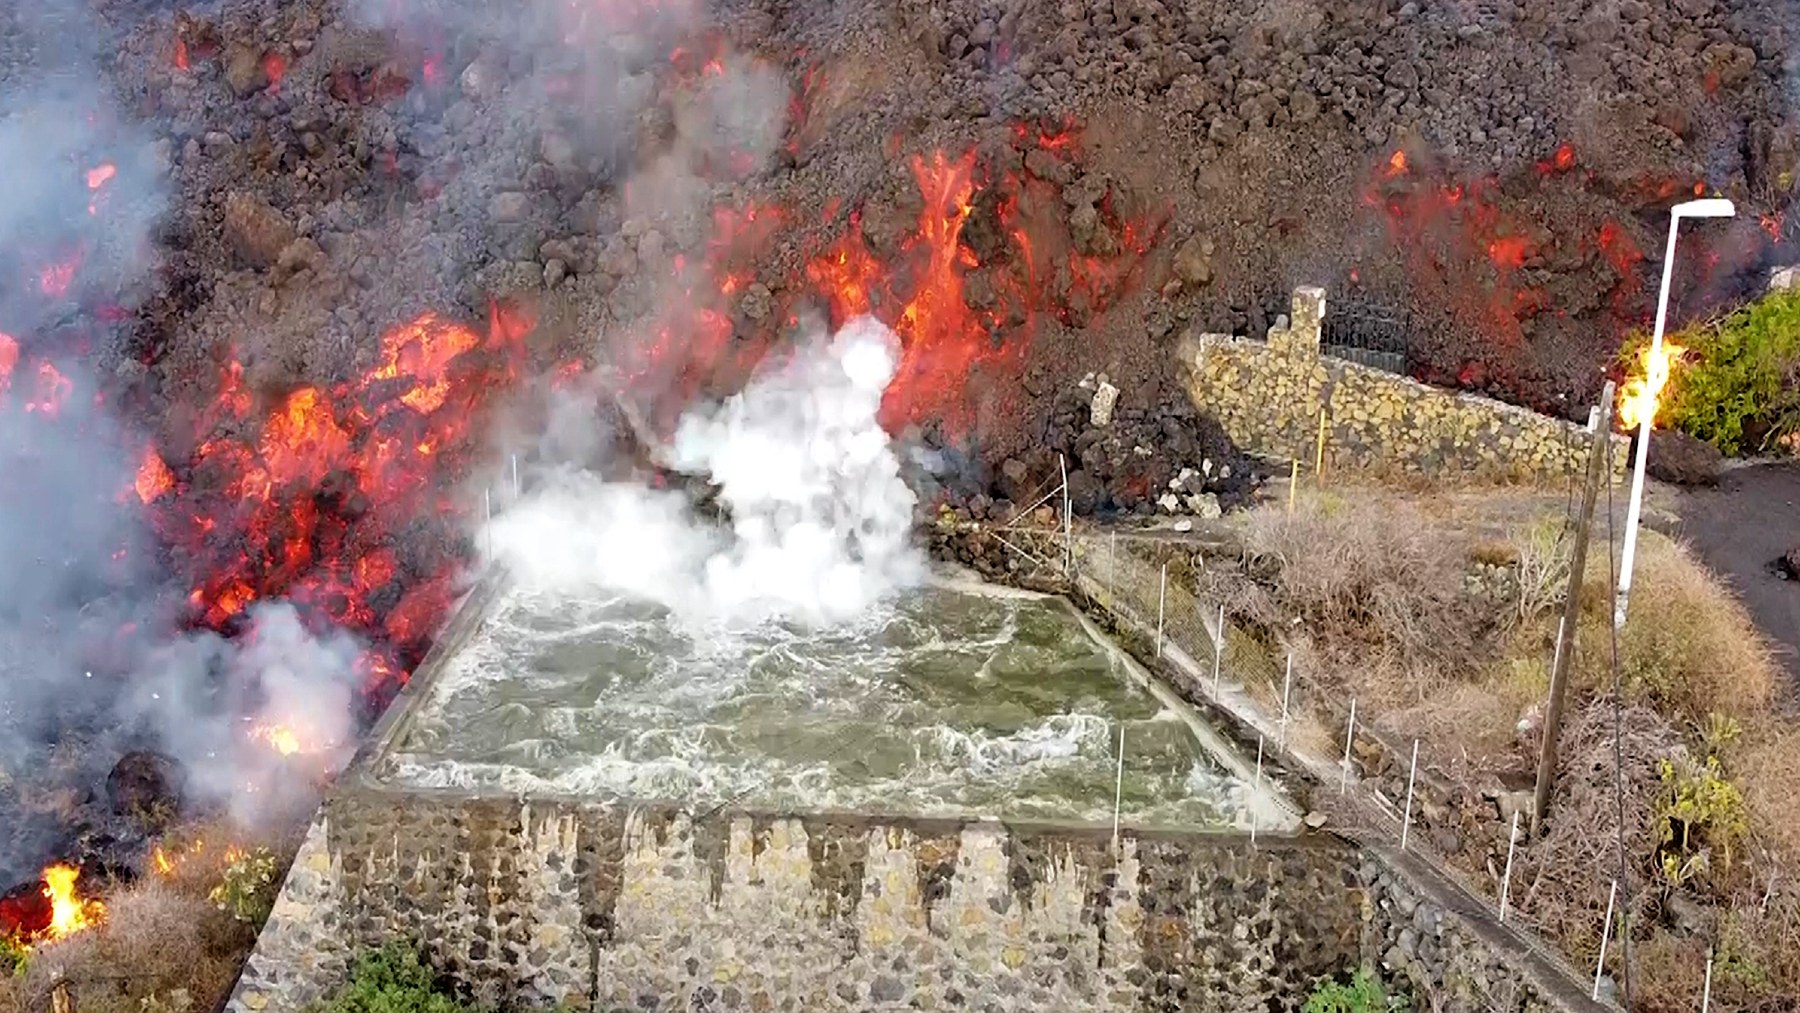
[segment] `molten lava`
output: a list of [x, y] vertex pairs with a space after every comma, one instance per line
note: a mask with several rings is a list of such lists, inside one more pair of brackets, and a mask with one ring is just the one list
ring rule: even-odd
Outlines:
[[[421, 655], [450, 603], [461, 552], [452, 535], [460, 508], [447, 493], [473, 460], [483, 405], [518, 375], [527, 321], [497, 311], [488, 335], [429, 313], [395, 327], [383, 335], [381, 359], [365, 375], [329, 388], [309, 386], [290, 391], [260, 417], [240, 364], [233, 359], [220, 371], [215, 398], [203, 414], [193, 453], [180, 461], [147, 450], [136, 476], [133, 491], [151, 508], [158, 532], [192, 568], [191, 602], [197, 624], [226, 631], [258, 600], [287, 598], [313, 619], [348, 629], [376, 643], [360, 664], [371, 688], [392, 687]], [[411, 548], [403, 563], [395, 548], [403, 538]]]
[[1679, 346], [1665, 342], [1656, 354], [1648, 345], [1640, 354], [1641, 374], [1630, 378], [1621, 390], [1618, 409], [1618, 417], [1623, 428], [1627, 430], [1636, 429], [1648, 421], [1653, 429], [1660, 396], [1670, 377], [1673, 362], [1686, 352]]
[[98, 901], [82, 898], [75, 887], [80, 874], [76, 868], [65, 865], [53, 865], [43, 870], [44, 893], [51, 903], [52, 911], [50, 923], [42, 935], [49, 940], [59, 940], [97, 924], [105, 915], [104, 905]]

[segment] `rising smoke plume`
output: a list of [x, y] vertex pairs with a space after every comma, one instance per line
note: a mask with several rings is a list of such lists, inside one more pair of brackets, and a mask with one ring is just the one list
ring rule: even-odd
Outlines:
[[640, 484], [606, 481], [588, 471], [563, 470], [493, 523], [484, 540], [514, 578], [537, 590], [616, 592], [656, 602], [685, 622], [736, 625], [776, 619], [823, 625], [852, 619], [884, 596], [923, 577], [923, 557], [910, 541], [916, 497], [901, 476], [900, 458], [876, 415], [899, 358], [898, 338], [873, 318], [858, 318], [834, 336], [804, 344], [791, 356], [766, 364], [743, 391], [715, 407], [689, 411], [660, 455], [671, 469], [710, 476], [731, 519], [727, 529], [698, 519], [685, 495]]
[[79, 788], [99, 788], [113, 762], [129, 748], [159, 749], [185, 762], [187, 798], [225, 804], [247, 819], [258, 814], [271, 788], [296, 779], [272, 769], [279, 753], [250, 734], [262, 723], [283, 722], [307, 745], [347, 741], [354, 712], [353, 645], [338, 637], [314, 638], [289, 606], [270, 606], [252, 615], [246, 636], [235, 641], [178, 629], [182, 598], [132, 490], [134, 473], [149, 438], [112, 413], [94, 369], [116, 362], [114, 326], [154, 282], [153, 230], [170, 198], [151, 132], [128, 117], [104, 84], [110, 35], [85, 4], [56, 0], [0, 10], [0, 218], [0, 722], [0, 890], [32, 874], [61, 847], [68, 828], [22, 817], [4, 787], [40, 777], [52, 764]]

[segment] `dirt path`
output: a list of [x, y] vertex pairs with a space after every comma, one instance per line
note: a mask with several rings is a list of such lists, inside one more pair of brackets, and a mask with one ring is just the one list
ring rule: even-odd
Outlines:
[[1690, 541], [1707, 564], [1724, 576], [1742, 598], [1759, 627], [1776, 643], [1796, 688], [1800, 690], [1800, 585], [1778, 578], [1770, 564], [1783, 552], [1800, 544], [1800, 463], [1751, 465], [1727, 471], [1718, 489], [1689, 491], [1680, 495], [1681, 534]]

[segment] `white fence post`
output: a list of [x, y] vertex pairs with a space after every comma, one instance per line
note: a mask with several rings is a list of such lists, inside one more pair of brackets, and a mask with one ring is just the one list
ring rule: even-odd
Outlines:
[[1215, 637], [1215, 656], [1213, 670], [1213, 693], [1215, 701], [1219, 699], [1220, 692], [1221, 669], [1223, 644], [1225, 637], [1225, 608], [1222, 603], [1219, 607], [1217, 629]]
[[1340, 795], [1346, 794], [1351, 768], [1351, 760], [1356, 718], [1357, 699], [1353, 697], [1351, 701], [1347, 726], [1345, 751], [1342, 766], [1340, 785]]
[[1118, 842], [1120, 819], [1120, 814], [1122, 803], [1122, 787], [1124, 760], [1125, 724], [1121, 722], [1119, 732], [1117, 755], [1117, 768], [1115, 784], [1115, 799], [1112, 837], [1115, 848]]
[[1252, 795], [1250, 803], [1251, 813], [1251, 829], [1250, 834], [1251, 844], [1255, 844], [1258, 825], [1258, 806], [1261, 792], [1264, 745], [1264, 738], [1259, 735]]
[[1418, 753], [1418, 739], [1413, 742], [1411, 765], [1409, 771], [1401, 840], [1400, 847], [1402, 851], [1406, 850], [1409, 836], [1411, 812], [1414, 792]]
[[1072, 526], [1071, 521], [1071, 501], [1069, 491], [1066, 461], [1063, 455], [1059, 454], [1059, 469], [1061, 473], [1063, 509], [1063, 530], [1065, 545], [1065, 575], [1073, 576]]
[[1159, 589], [1158, 617], [1156, 647], [1156, 656], [1159, 661], [1163, 654], [1164, 626], [1167, 578], [1167, 564], [1165, 561], [1161, 570], [1161, 577]]
[[1293, 667], [1293, 655], [1290, 650], [1287, 657], [1282, 696], [1282, 706], [1280, 724], [1280, 747], [1286, 749], [1287, 733], [1290, 717], [1290, 705], [1291, 683]]
[[1499, 921], [1503, 923], [1507, 914], [1509, 901], [1510, 875], [1515, 853], [1519, 818], [1519, 813], [1516, 809], [1512, 817], [1509, 838], [1509, 845], [1504, 869], [1499, 909]]
[[1591, 999], [1598, 1000], [1606, 953], [1609, 942], [1618, 885], [1616, 878], [1612, 883], [1603, 928], [1603, 933], [1596, 968]]

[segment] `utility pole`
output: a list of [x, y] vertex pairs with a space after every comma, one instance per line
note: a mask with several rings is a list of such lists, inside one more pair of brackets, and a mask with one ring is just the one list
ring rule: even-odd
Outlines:
[[1604, 387], [1591, 439], [1582, 507], [1579, 514], [1570, 559], [1571, 570], [1550, 682], [1549, 700], [1544, 719], [1543, 736], [1532, 814], [1532, 833], [1539, 832], [1546, 814], [1555, 773], [1558, 742], [1565, 704], [1568, 673], [1574, 654], [1580, 607], [1580, 591], [1591, 532], [1592, 520], [1610, 439], [1615, 385], [1609, 380]]

